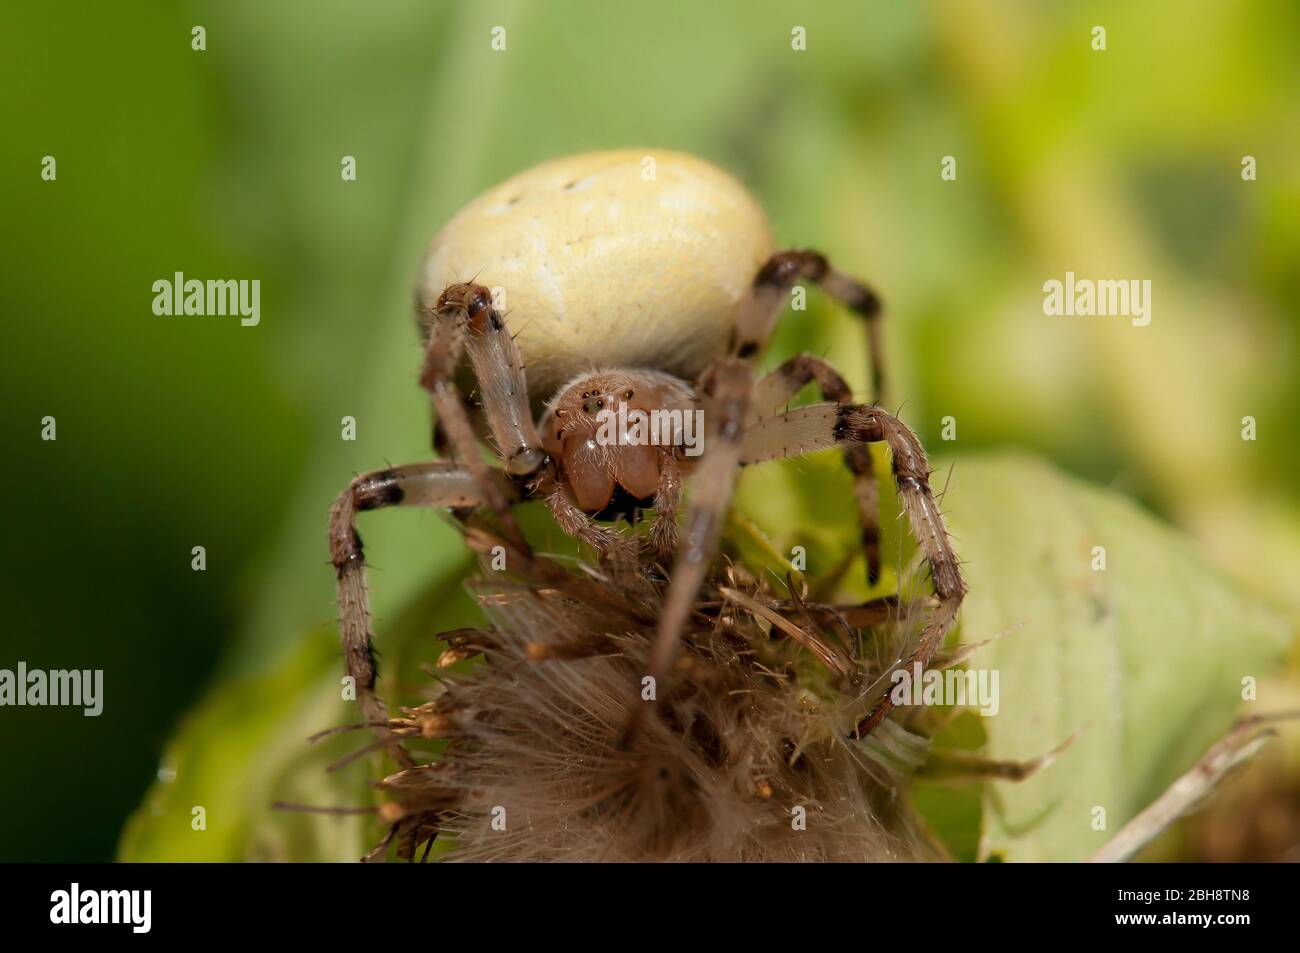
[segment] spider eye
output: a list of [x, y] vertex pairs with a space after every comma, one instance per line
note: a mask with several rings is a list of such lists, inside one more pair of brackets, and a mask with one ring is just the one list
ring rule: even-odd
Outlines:
[[624, 395], [625, 400], [631, 400], [633, 397], [634, 391], [628, 388]]

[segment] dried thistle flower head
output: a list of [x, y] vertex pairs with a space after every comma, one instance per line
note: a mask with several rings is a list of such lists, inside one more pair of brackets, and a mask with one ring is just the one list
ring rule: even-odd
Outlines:
[[[380, 812], [393, 825], [377, 856], [395, 841], [402, 857], [438, 836], [455, 838], [448, 859], [471, 861], [714, 861], [903, 860], [931, 856], [901, 795], [905, 778], [851, 735], [873, 699], [869, 688], [880, 669], [862, 657], [875, 654], [840, 614], [796, 600], [784, 603], [736, 566], [703, 592], [671, 681], [652, 702], [643, 687], [658, 598], [657, 582], [632, 565], [573, 573], [541, 557], [518, 553], [518, 582], [479, 582], [475, 589], [491, 627], [450, 633], [434, 698], [389, 721], [410, 764], [380, 784], [392, 799]], [[869, 741], [874, 746], [920, 740], [888, 721]], [[436, 761], [416, 753], [420, 739], [449, 739]], [[502, 541], [469, 529], [469, 542], [483, 552]], [[649, 706], [631, 737], [624, 734], [636, 706]], [[858, 607], [859, 615], [885, 619], [889, 606]]]

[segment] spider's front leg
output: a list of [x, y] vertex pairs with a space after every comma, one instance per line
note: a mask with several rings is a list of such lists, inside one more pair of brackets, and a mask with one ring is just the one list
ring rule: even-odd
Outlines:
[[[691, 479], [692, 497], [683, 529], [648, 664], [648, 675], [654, 680], [656, 700], [663, 690], [700, 588], [706, 577], [717, 546], [723, 518], [730, 502], [741, 457], [742, 440], [753, 375], [751, 361], [730, 356], [715, 363], [701, 383], [706, 427], [703, 456]], [[625, 743], [635, 732], [644, 708], [634, 708], [625, 735]]]
[[[355, 517], [358, 512], [393, 505], [493, 509], [509, 541], [523, 553], [530, 552], [509, 508], [519, 494], [519, 486], [482, 459], [464, 400], [452, 380], [461, 356], [466, 350], [478, 381], [488, 425], [509, 476], [520, 478], [538, 474], [549, 462], [531, 422], [522, 362], [513, 341], [494, 307], [488, 290], [479, 285], [455, 283], [447, 287], [432, 309], [421, 309], [421, 324], [428, 334], [420, 382], [429, 393], [457, 461], [414, 464], [365, 474], [354, 479], [331, 508], [329, 531], [331, 558], [337, 574], [340, 636], [349, 675], [355, 680], [357, 697], [366, 719], [381, 731], [388, 715], [375, 690], [376, 672], [364, 557]], [[389, 746], [397, 761], [410, 762], [399, 745]]]
[[[930, 662], [954, 624], [966, 589], [942, 515], [929, 483], [930, 470], [926, 455], [916, 435], [900, 420], [875, 406], [825, 404], [803, 407], [761, 421], [746, 430], [742, 450], [742, 461], [747, 464], [799, 456], [837, 446], [885, 442], [892, 453], [892, 467], [899, 496], [913, 533], [929, 565], [937, 601], [926, 620], [914, 650], [898, 664], [906, 666], [918, 661], [923, 670]], [[893, 708], [891, 693], [887, 693], [856, 727], [859, 737], [868, 734]]]
[[537, 473], [548, 461], [531, 418], [523, 365], [515, 343], [494, 305], [489, 290], [476, 284], [453, 283], [444, 290], [424, 325], [429, 331], [420, 383], [427, 390], [456, 458], [481, 482], [486, 504], [493, 510], [512, 542], [526, 552], [527, 546], [511, 513], [507, 495], [501, 492], [491, 469], [478, 452], [477, 440], [454, 376], [463, 350], [467, 352], [477, 383], [482, 405], [497, 452], [509, 474], [520, 477]]
[[[387, 718], [385, 706], [375, 693], [376, 670], [366, 572], [362, 543], [356, 524], [356, 513], [388, 506], [419, 506], [443, 508], [480, 507], [488, 502], [482, 483], [475, 474], [446, 462], [428, 462], [375, 471], [356, 477], [336, 500], [329, 516], [329, 539], [331, 559], [336, 571], [340, 637], [348, 674], [354, 679], [358, 701], [366, 721], [381, 729]], [[497, 493], [510, 500], [514, 487], [498, 472], [490, 476]], [[399, 762], [406, 756], [396, 744], [391, 749]]]
[[[758, 271], [748, 297], [739, 311], [728, 354], [706, 370], [699, 388], [706, 417], [705, 454], [692, 479], [693, 500], [688, 513], [650, 657], [648, 674], [661, 686], [675, 658], [681, 636], [714, 555], [740, 463], [740, 446], [752, 403], [753, 363], [770, 337], [791, 288], [797, 280], [813, 281], [868, 321], [869, 362], [877, 398], [883, 383], [879, 327], [880, 299], [864, 285], [831, 268], [825, 257], [813, 251], [793, 250], [774, 254]], [[867, 526], [875, 526], [874, 496], [866, 489], [860, 493], [866, 542]], [[870, 457], [860, 449], [849, 460], [855, 474], [870, 474]], [[636, 708], [627, 731], [628, 739], [634, 733], [642, 708]], [[814, 364], [804, 364], [812, 372]]]

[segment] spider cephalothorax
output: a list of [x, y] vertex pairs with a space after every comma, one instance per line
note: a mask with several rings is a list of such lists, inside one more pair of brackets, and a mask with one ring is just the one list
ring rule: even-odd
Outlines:
[[[773, 251], [762, 209], [734, 179], [707, 163], [678, 153], [625, 151], [578, 156], [544, 164], [490, 190], [455, 216], [430, 247], [418, 296], [426, 353], [420, 381], [431, 397], [447, 459], [392, 468], [358, 476], [338, 499], [330, 517], [331, 550], [339, 581], [340, 629], [348, 666], [369, 722], [386, 725], [386, 710], [377, 698], [365, 572], [355, 513], [380, 506], [411, 505], [482, 511], [495, 521], [511, 559], [538, 568], [511, 511], [520, 500], [542, 499], [561, 528], [627, 577], [630, 551], [640, 562], [655, 603], [653, 640], [632, 666], [641, 676], [628, 682], [629, 722], [612, 742], [623, 752], [655, 713], [683, 637], [696, 619], [698, 595], [707, 582], [739, 468], [839, 447], [853, 476], [868, 576], [878, 573], [877, 491], [867, 444], [883, 441], [891, 450], [894, 485], [933, 580], [934, 596], [916, 641], [895, 663], [928, 665], [952, 626], [966, 589], [930, 481], [922, 444], [901, 421], [874, 404], [855, 404], [845, 380], [826, 360], [802, 353], [759, 378], [754, 367], [797, 280], [815, 284], [864, 319], [875, 399], [882, 389], [878, 298], [814, 251]], [[653, 506], [652, 530], [638, 544], [600, 519]], [[547, 568], [542, 583], [581, 601], [608, 597], [599, 587]], [[854, 719], [857, 735], [870, 733], [894, 704], [886, 693]], [[474, 417], [480, 411], [500, 468], [490, 466], [480, 451]], [[824, 402], [788, 409], [790, 399], [808, 384], [817, 384]], [[467, 364], [479, 409], [471, 408], [454, 381]], [[678, 520], [684, 482], [689, 486], [689, 504]]]
[[548, 404], [540, 425], [543, 449], [557, 462], [581, 509], [592, 514], [602, 514], [620, 494], [646, 507], [653, 505], [664, 471], [698, 450], [698, 407], [691, 385], [668, 374], [651, 370], [613, 369], [584, 374], [561, 389]]

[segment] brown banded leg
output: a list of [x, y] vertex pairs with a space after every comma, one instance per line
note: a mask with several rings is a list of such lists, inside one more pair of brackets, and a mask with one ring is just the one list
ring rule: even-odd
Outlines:
[[[358, 701], [367, 722], [380, 723], [387, 719], [386, 708], [375, 693], [376, 670], [363, 545], [356, 527], [356, 513], [388, 506], [477, 507], [486, 503], [482, 485], [474, 474], [446, 462], [429, 462], [370, 472], [356, 477], [335, 501], [329, 518], [329, 541], [331, 557], [337, 576], [340, 637], [348, 674], [355, 680]], [[498, 493], [509, 495], [512, 487], [498, 474], [493, 477]], [[393, 755], [401, 760], [396, 747]]]
[[477, 449], [478, 443], [453, 376], [463, 350], [468, 354], [495, 449], [511, 475], [524, 476], [537, 472], [547, 461], [531, 419], [522, 362], [517, 349], [486, 288], [474, 284], [453, 283], [440, 295], [432, 316], [424, 323], [429, 333], [420, 383], [429, 393], [454, 457], [481, 482], [486, 503], [500, 520], [512, 542], [526, 549], [504, 493]]
[[[741, 441], [748, 417], [754, 382], [754, 362], [768, 341], [790, 289], [798, 278], [820, 279], [825, 273], [805, 252], [778, 253], [759, 269], [747, 298], [738, 312], [727, 355], [716, 361], [703, 373], [698, 388], [705, 417], [704, 454], [691, 480], [692, 498], [679, 543], [649, 659], [648, 672], [656, 687], [656, 700], [666, 687], [666, 679], [678, 651], [680, 640], [715, 552], [740, 465]], [[636, 706], [625, 733], [624, 745], [632, 739], [645, 707]]]
[[[816, 381], [824, 399], [843, 405], [852, 403], [852, 395], [843, 377], [825, 360], [806, 354], [801, 354], [789, 360], [757, 382], [748, 420], [753, 423], [764, 417], [775, 415], [807, 384]], [[843, 450], [845, 464], [853, 477], [861, 531], [861, 540], [866, 560], [868, 583], [873, 585], [878, 581], [880, 572], [879, 494], [870, 449], [864, 444], [847, 444]]]
[[[879, 296], [864, 284], [832, 267], [825, 255], [807, 248], [777, 252], [762, 266], [755, 284], [755, 303], [759, 306], [749, 310], [738, 323], [738, 336], [745, 341], [766, 342], [783, 307], [790, 289], [797, 280], [812, 282], [864, 321], [867, 338], [867, 353], [871, 382], [871, 403], [882, 403], [885, 399], [886, 377], [884, 367], [882, 329], [883, 309]], [[737, 352], [744, 356], [749, 345], [744, 342]]]
[[[930, 569], [935, 597], [914, 650], [897, 664], [907, 666], [919, 661], [923, 669], [929, 664], [955, 622], [965, 591], [959, 564], [929, 482], [930, 471], [925, 453], [915, 434], [898, 419], [875, 406], [822, 404], [798, 408], [752, 425], [745, 431], [741, 459], [747, 464], [799, 456], [837, 446], [883, 442], [891, 449], [893, 473], [904, 513]], [[889, 692], [857, 725], [856, 734], [867, 735], [894, 707]]]
[[[457, 449], [448, 436], [447, 428], [442, 420], [435, 414], [432, 425], [431, 447], [438, 458], [456, 462]], [[460, 398], [466, 417], [471, 413], [472, 407], [467, 397], [461, 392]]]
[[[700, 386], [706, 418], [705, 452], [692, 480], [692, 501], [684, 526], [685, 534], [679, 543], [648, 666], [659, 693], [675, 658], [683, 630], [687, 623], [715, 552], [741, 460], [740, 448], [753, 388], [753, 364], [768, 341], [790, 289], [799, 278], [814, 281], [868, 320], [873, 384], [878, 389], [882, 375], [877, 332], [870, 331], [880, 312], [879, 299], [866, 287], [832, 270], [823, 256], [811, 251], [791, 251], [776, 254], [757, 272], [749, 296], [740, 309], [727, 356], [716, 361], [703, 375]], [[645, 706], [635, 707], [623, 742], [631, 739]]]
[[[683, 631], [689, 622], [700, 587], [707, 576], [718, 542], [723, 519], [731, 498], [740, 461], [741, 442], [752, 382], [752, 362], [731, 356], [715, 362], [701, 383], [705, 420], [704, 453], [691, 479], [692, 496], [678, 546], [647, 666], [649, 676], [654, 679], [656, 701], [663, 696]], [[634, 707], [622, 742], [629, 744], [645, 711], [644, 705]]]

